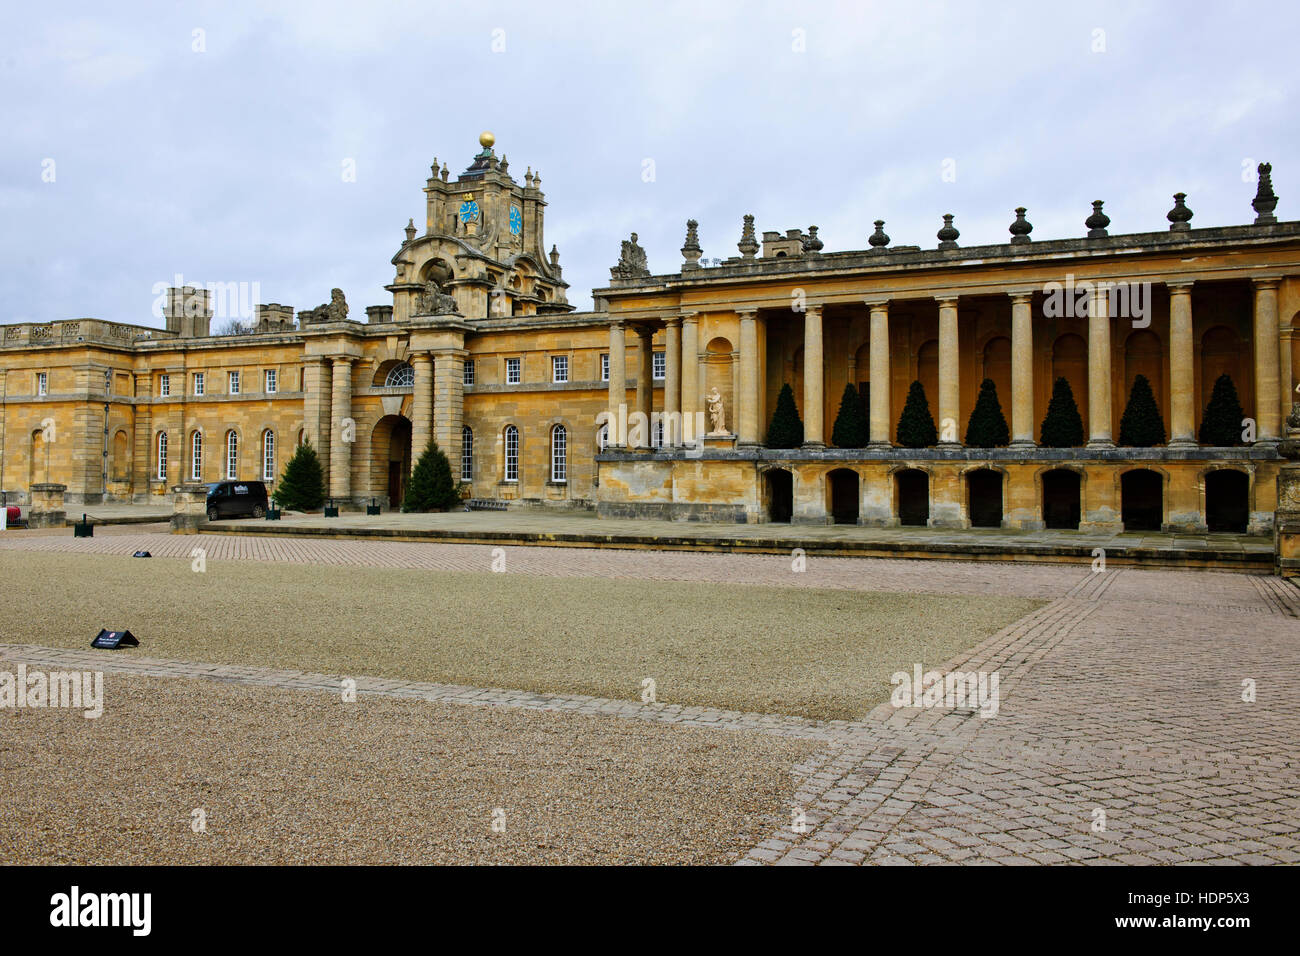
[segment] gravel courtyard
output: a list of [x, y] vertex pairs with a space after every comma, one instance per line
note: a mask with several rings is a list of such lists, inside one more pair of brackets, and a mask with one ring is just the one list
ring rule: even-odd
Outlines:
[[[4, 625], [3, 642], [82, 648], [101, 626], [131, 629], [144, 642], [140, 653], [171, 659], [297, 668], [344, 676], [364, 675], [640, 701], [645, 679], [653, 680], [658, 701], [819, 718], [853, 719], [889, 697], [889, 675], [918, 661], [942, 662], [1040, 605], [1032, 599], [961, 595], [908, 594], [685, 581], [675, 582], [326, 566], [210, 559], [200, 574], [189, 559], [0, 552], [0, 572], [10, 605], [26, 611]], [[788, 559], [772, 558], [772, 563], [789, 569]]]

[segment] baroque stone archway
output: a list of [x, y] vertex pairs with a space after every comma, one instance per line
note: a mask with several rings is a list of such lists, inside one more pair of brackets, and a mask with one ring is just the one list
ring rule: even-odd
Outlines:
[[372, 431], [370, 455], [371, 469], [370, 495], [382, 501], [386, 499], [390, 509], [400, 508], [412, 467], [412, 422], [403, 415], [386, 415], [378, 421]]

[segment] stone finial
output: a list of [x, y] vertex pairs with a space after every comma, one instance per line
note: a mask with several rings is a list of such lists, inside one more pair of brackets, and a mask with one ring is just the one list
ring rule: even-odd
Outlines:
[[540, 184], [541, 180], [540, 175], [540, 171], [534, 173], [533, 182], [534, 188], [540, 189]]
[[1099, 200], [1092, 203], [1093, 213], [1085, 220], [1085, 224], [1088, 228], [1087, 237], [1091, 239], [1106, 237], [1108, 235], [1106, 227], [1110, 224], [1110, 218], [1102, 212], [1103, 202]]
[[681, 250], [684, 259], [682, 271], [694, 270], [700, 268], [699, 260], [703, 252], [698, 239], [698, 221], [690, 218], [687, 222], [687, 229], [685, 242]]
[[1174, 207], [1167, 213], [1166, 217], [1170, 222], [1170, 231], [1190, 231], [1189, 221], [1193, 218], [1193, 211], [1185, 205], [1186, 193], [1178, 192], [1173, 195]]
[[1257, 213], [1254, 225], [1274, 224], [1277, 220], [1273, 213], [1279, 200], [1273, 190], [1271, 179], [1271, 163], [1260, 163], [1257, 168], [1259, 175], [1257, 193], [1252, 203], [1252, 207]]
[[435, 180], [439, 178], [440, 167], [437, 159], [435, 156], [431, 169], [431, 178]]
[[449, 165], [444, 165], [441, 170], [440, 176], [442, 182], [447, 183], [449, 180], [449, 171], [450, 169]]
[[873, 252], [884, 252], [890, 241], [890, 237], [883, 230], [884, 220], [875, 220], [874, 223], [875, 230], [868, 240]]
[[1009, 231], [1012, 235], [1011, 244], [1025, 244], [1031, 242], [1029, 234], [1034, 226], [1026, 218], [1026, 207], [1015, 207], [1016, 218], [1009, 227]]
[[805, 253], [814, 255], [819, 254], [825, 245], [818, 235], [818, 227], [814, 225], [808, 226], [808, 234], [802, 241], [802, 248]]
[[408, 220], [408, 224], [405, 228], [406, 241], [409, 242], [414, 239], [417, 231], [412, 218]]
[[751, 214], [746, 214], [743, 218], [742, 236], [737, 246], [743, 257], [747, 259], [754, 258], [759, 248], [755, 232], [754, 223], [755, 217]]
[[505, 154], [503, 152], [498, 168], [499, 172], [503, 174], [508, 174], [508, 160]]
[[526, 188], [533, 188], [533, 174], [530, 166], [526, 168], [526, 173], [524, 179]]
[[552, 249], [549, 254], [550, 263], [552, 268], [557, 274], [560, 272], [559, 257], [558, 249], [554, 243]]
[[953, 226], [954, 214], [945, 214], [943, 217], [943, 225], [936, 235], [940, 241], [938, 247], [942, 250], [958, 248], [957, 239], [961, 233]]

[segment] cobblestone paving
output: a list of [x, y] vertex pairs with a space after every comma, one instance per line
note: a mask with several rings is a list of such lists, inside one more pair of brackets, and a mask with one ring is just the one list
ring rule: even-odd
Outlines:
[[[509, 573], [644, 578], [1043, 597], [1051, 602], [951, 662], [920, 662], [926, 669], [998, 672], [1001, 701], [997, 715], [986, 719], [967, 709], [895, 709], [887, 703], [858, 721], [813, 721], [797, 718], [356, 677], [358, 691], [483, 705], [551, 709], [804, 737], [826, 746], [794, 770], [800, 787], [790, 815], [739, 862], [750, 864], [1273, 863], [1300, 863], [1300, 589], [1274, 578], [1237, 574], [1055, 566], [814, 558], [801, 575], [776, 556], [506, 547]], [[187, 558], [196, 543], [206, 547], [209, 560], [263, 560], [483, 571], [492, 559], [492, 547], [390, 542], [171, 536], [145, 533], [101, 539], [29, 537], [0, 540], [0, 547], [127, 554], [142, 547], [161, 557]], [[338, 676], [101, 655], [79, 650], [0, 645], [0, 657], [34, 666], [80, 667], [338, 692]], [[1243, 681], [1255, 681], [1256, 701], [1243, 702]]]

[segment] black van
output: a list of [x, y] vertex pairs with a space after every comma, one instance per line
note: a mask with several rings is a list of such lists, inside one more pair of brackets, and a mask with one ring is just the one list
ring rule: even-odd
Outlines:
[[225, 518], [247, 516], [260, 518], [265, 515], [268, 503], [268, 494], [265, 484], [260, 481], [223, 481], [209, 484], [206, 505], [208, 521], [214, 521]]

